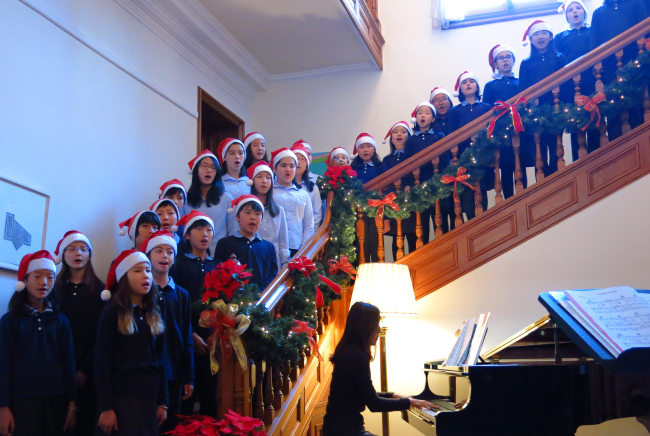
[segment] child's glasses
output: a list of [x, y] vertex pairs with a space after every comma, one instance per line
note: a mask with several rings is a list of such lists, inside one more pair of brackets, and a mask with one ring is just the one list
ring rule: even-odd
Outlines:
[[75, 247], [66, 247], [65, 250], [67, 252], [72, 253], [76, 252], [87, 253], [89, 252], [89, 248], [86, 246], [82, 246], [84, 247], [73, 248]]
[[445, 98], [435, 99], [431, 102], [435, 104], [446, 102], [449, 99], [446, 97]]
[[504, 56], [500, 56], [496, 58], [496, 61], [502, 62], [508, 60], [508, 61], [513, 59], [513, 56], [511, 55], [506, 55]]
[[201, 164], [200, 167], [201, 168], [205, 170], [207, 170], [216, 171], [216, 167], [213, 165], [205, 164]]

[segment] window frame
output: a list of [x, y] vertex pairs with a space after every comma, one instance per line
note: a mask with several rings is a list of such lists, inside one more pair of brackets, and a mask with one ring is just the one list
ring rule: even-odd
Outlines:
[[556, 0], [549, 0], [548, 4], [539, 5], [530, 7], [515, 7], [511, 0], [506, 0], [508, 7], [507, 11], [479, 14], [467, 16], [462, 20], [450, 21], [448, 25], [442, 30], [448, 30], [489, 24], [526, 18], [536, 18], [547, 15], [556, 15], [560, 3]]

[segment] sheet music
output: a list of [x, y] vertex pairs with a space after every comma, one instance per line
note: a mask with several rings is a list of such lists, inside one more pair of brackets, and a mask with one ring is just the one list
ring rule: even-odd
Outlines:
[[565, 291], [565, 294], [575, 306], [597, 329], [601, 333], [614, 343], [621, 351], [635, 347], [650, 347], [650, 305], [647, 300], [641, 297], [632, 287], [615, 287], [606, 289], [589, 291]]
[[447, 358], [443, 363], [443, 366], [453, 366], [457, 365], [461, 352], [461, 348], [468, 330], [468, 323], [467, 321], [463, 323], [463, 327], [451, 352]]
[[480, 315], [475, 332], [474, 336], [472, 340], [466, 364], [471, 365], [476, 365], [479, 357], [480, 353], [487, 331], [488, 321], [490, 314], [490, 312]]
[[466, 334], [461, 349], [461, 355], [459, 359], [457, 364], [458, 366], [465, 365], [467, 360], [471, 344], [473, 340], [476, 329], [476, 318], [473, 318], [468, 321], [468, 326]]

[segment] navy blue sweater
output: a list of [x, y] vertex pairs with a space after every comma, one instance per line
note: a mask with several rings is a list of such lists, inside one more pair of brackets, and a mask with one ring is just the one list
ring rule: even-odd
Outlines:
[[[425, 149], [436, 142], [445, 137], [444, 133], [434, 130], [433, 124], [428, 132], [420, 133], [418, 129], [414, 131], [414, 135], [408, 138], [405, 145], [405, 152], [408, 158]], [[425, 182], [433, 176], [433, 167], [431, 163], [423, 165], [420, 169], [420, 177], [419, 179], [421, 183]]]
[[384, 173], [388, 169], [383, 163], [372, 165], [374, 164], [364, 164], [361, 160], [357, 161], [356, 158], [352, 163], [351, 167], [357, 172], [357, 178], [363, 182], [364, 184]]
[[492, 107], [498, 101], [502, 101], [504, 102], [513, 97], [519, 93], [519, 79], [513, 76], [508, 77], [504, 77], [490, 81], [486, 84], [483, 92], [482, 101]]
[[0, 407], [9, 407], [11, 399], [25, 399], [61, 395], [65, 395], [67, 401], [76, 400], [76, 379], [75, 358], [71, 331], [69, 323], [65, 315], [47, 309], [43, 314], [31, 309], [31, 315], [23, 316], [6, 313], [0, 320]]
[[[572, 62], [590, 51], [590, 41], [591, 29], [585, 26], [578, 29], [567, 29], [555, 35], [554, 39], [554, 43], [557, 51], [566, 57], [567, 64]], [[590, 69], [583, 74], [585, 76], [589, 75], [592, 76]]]
[[100, 295], [105, 288], [103, 283], [98, 282], [90, 293], [84, 283], [76, 284], [69, 281], [62, 285], [57, 283], [52, 292], [56, 292], [61, 311], [67, 318], [70, 324], [74, 345], [76, 369], [87, 376], [93, 375], [94, 349], [97, 323], [104, 305]]
[[277, 258], [273, 244], [260, 238], [256, 233], [252, 241], [237, 232], [236, 235], [226, 237], [221, 239], [218, 243], [215, 251], [216, 257], [219, 261], [224, 262], [228, 260], [232, 254], [236, 255], [238, 260], [242, 265], [246, 265], [246, 269], [252, 269], [253, 276], [250, 282], [257, 284], [261, 293], [278, 274]]
[[194, 384], [194, 368], [192, 326], [192, 303], [188, 292], [175, 283], [171, 276], [167, 285], [161, 288], [159, 293], [160, 297], [159, 304], [165, 325], [165, 351], [163, 357], [163, 364], [168, 381], [180, 380], [184, 384]]
[[[541, 54], [531, 46], [531, 56], [523, 60], [520, 66], [519, 91], [523, 91], [549, 76], [564, 67], [567, 63], [565, 56], [560, 53], [553, 54], [549, 53]], [[539, 97], [539, 104], [553, 104], [553, 97], [551, 91]], [[572, 80], [560, 88], [563, 95], [565, 91], [573, 89]], [[561, 97], [562, 101], [566, 101], [566, 98]], [[570, 96], [570, 100], [572, 100], [572, 94]]]
[[103, 311], [98, 324], [97, 337], [95, 351], [95, 380], [98, 398], [99, 412], [114, 409], [114, 399], [119, 398], [152, 397], [157, 399], [158, 405], [168, 405], [167, 381], [162, 363], [164, 348], [164, 334], [153, 337], [146, 319], [146, 313], [135, 304], [133, 308], [133, 315], [137, 328], [133, 334], [127, 336], [119, 332], [118, 325], [118, 313], [114, 304], [109, 304]]

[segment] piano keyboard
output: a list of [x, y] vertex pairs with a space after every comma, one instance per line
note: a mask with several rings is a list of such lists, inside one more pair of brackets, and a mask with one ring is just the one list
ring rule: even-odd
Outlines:
[[455, 403], [448, 401], [439, 399], [437, 400], [430, 400], [430, 402], [440, 407], [439, 409], [428, 410], [426, 409], [411, 409], [412, 411], [421, 416], [428, 419], [433, 420], [437, 413], [441, 412], [458, 411], [462, 409], [456, 408]]

